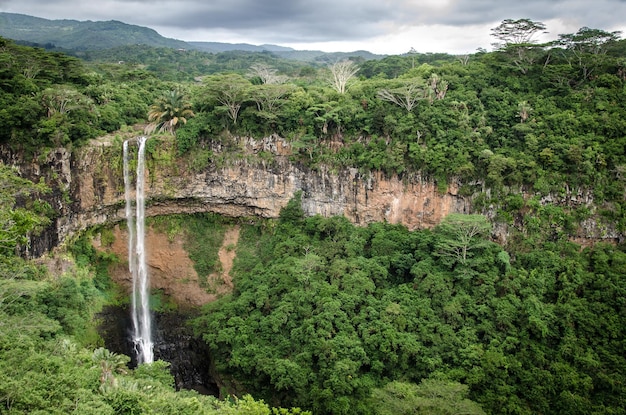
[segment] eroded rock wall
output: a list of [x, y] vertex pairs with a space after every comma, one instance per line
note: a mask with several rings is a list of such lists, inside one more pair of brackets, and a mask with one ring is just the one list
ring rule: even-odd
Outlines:
[[[458, 194], [459, 183], [450, 183], [445, 192], [440, 192], [433, 181], [418, 174], [389, 177], [380, 172], [363, 173], [351, 168], [336, 170], [322, 167], [313, 169], [292, 160], [290, 144], [284, 139], [274, 134], [261, 140], [249, 138], [231, 138], [228, 144], [215, 144], [205, 168], [192, 170], [190, 161], [173, 157], [172, 141], [158, 138], [163, 149], [150, 154], [146, 174], [146, 212], [148, 216], [205, 212], [212, 212], [233, 217], [254, 217], [275, 218], [296, 192], [302, 191], [302, 207], [307, 215], [343, 215], [356, 224], [362, 225], [382, 221], [405, 224], [410, 230], [436, 226], [449, 213], [471, 213], [471, 198]], [[32, 242], [30, 256], [39, 256], [63, 242], [69, 236], [92, 226], [117, 223], [124, 220], [124, 186], [122, 174], [122, 148], [120, 140], [103, 138], [73, 152], [60, 148], [30, 161], [5, 149], [0, 149], [0, 155], [5, 162], [19, 165], [24, 176], [34, 180], [44, 177], [55, 189], [49, 197], [58, 215], [52, 226]], [[624, 236], [592, 218], [584, 223], [575, 239], [582, 243], [598, 240], [616, 241]], [[589, 194], [565, 195], [560, 204], [567, 206], [594, 206]], [[496, 240], [505, 243], [508, 235], [507, 225], [498, 224]], [[222, 146], [229, 146], [229, 152], [224, 152]], [[550, 199], [547, 203], [558, 203]]]
[[[306, 215], [320, 214], [324, 216], [343, 215], [356, 224], [384, 221], [403, 224], [412, 229], [431, 227], [440, 222], [443, 217], [452, 212], [470, 213], [470, 199], [458, 195], [456, 186], [450, 186], [445, 193], [438, 192], [436, 184], [417, 175], [400, 178], [396, 176], [388, 177], [378, 172], [364, 175], [353, 169], [333, 171], [324, 168], [315, 170], [289, 160], [289, 146], [281, 138], [273, 136], [263, 141], [241, 140], [241, 152], [252, 156], [261, 149], [272, 153], [271, 161], [262, 161], [253, 157], [232, 160], [219, 167], [211, 163], [202, 171], [194, 172], [182, 162], [168, 163], [150, 162], [146, 174], [146, 214], [150, 216], [180, 213], [212, 212], [233, 217], [253, 217], [276, 218], [287, 203], [298, 191], [302, 191], [302, 205]], [[74, 204], [57, 221], [58, 240], [63, 240], [74, 232], [96, 225], [124, 220], [124, 199], [120, 149], [116, 151], [111, 145], [99, 144], [82, 149], [73, 155], [68, 179]]]
[[[182, 235], [178, 235], [172, 238], [165, 234], [148, 227], [145, 234], [146, 257], [151, 289], [160, 290], [182, 308], [192, 308], [200, 306], [216, 299], [219, 291], [215, 289], [209, 290], [209, 286], [220, 287], [225, 285], [222, 280], [217, 281], [221, 276], [206, 275], [201, 278], [194, 268], [194, 264], [184, 246], [184, 241]], [[97, 240], [93, 241], [97, 249], [117, 255], [122, 261], [112, 266], [109, 272], [114, 281], [130, 293], [132, 289], [132, 276], [128, 267], [128, 262], [123, 259], [128, 258], [128, 234], [125, 226], [116, 225], [113, 229], [113, 241], [111, 245], [103, 246]]]

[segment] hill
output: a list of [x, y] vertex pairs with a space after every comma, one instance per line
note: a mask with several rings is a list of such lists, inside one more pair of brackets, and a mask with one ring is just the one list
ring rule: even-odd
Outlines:
[[243, 43], [201, 42], [190, 42], [164, 37], [151, 28], [128, 24], [118, 21], [89, 21], [65, 20], [52, 20], [20, 14], [8, 13], [0, 13], [0, 36], [24, 43], [39, 45], [49, 49], [59, 49], [75, 52], [94, 51], [132, 45], [145, 45], [155, 47], [164, 47], [176, 49], [196, 50], [212, 53], [218, 53], [230, 51], [263, 52], [271, 52], [283, 58], [307, 62], [318, 60], [335, 60], [343, 57], [356, 56], [366, 59], [379, 59], [383, 56], [364, 51], [335, 54], [331, 54], [321, 51], [298, 51], [291, 48], [271, 44], [255, 45]]
[[94, 50], [105, 49], [123, 45], [140, 44], [176, 48], [185, 48], [189, 46], [183, 41], [163, 37], [152, 29], [116, 21], [99, 21], [51, 20], [18, 14], [0, 13], [0, 35], [14, 40], [37, 43], [43, 45], [53, 45], [61, 48], [73, 50]]
[[259, 45], [255, 45], [244, 43], [239, 43], [235, 44], [218, 42], [192, 41], [186, 43], [194, 49], [213, 53], [217, 53], [235, 50], [254, 52], [263, 52], [267, 51], [272, 52], [291, 52], [296, 51], [292, 48], [268, 44]]
[[296, 50], [292, 48], [270, 44], [256, 45], [241, 43], [234, 44], [217, 42], [187, 42], [193, 49], [213, 53], [219, 53], [233, 51], [233, 50], [251, 52], [269, 52], [281, 58], [306, 62], [333, 61], [353, 57], [357, 57], [366, 60], [382, 59], [386, 55], [380, 55], [374, 54], [368, 51], [336, 52], [331, 53], [317, 50]]

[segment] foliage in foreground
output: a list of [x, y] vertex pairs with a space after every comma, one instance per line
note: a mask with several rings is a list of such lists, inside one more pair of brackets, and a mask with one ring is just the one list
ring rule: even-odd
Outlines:
[[[5, 414], [177, 414], [256, 414], [260, 415], [283, 414], [307, 414], [303, 411], [272, 408], [265, 403], [247, 396], [227, 401], [200, 395], [193, 391], [175, 391], [173, 378], [166, 362], [158, 361], [150, 365], [141, 365], [134, 370], [128, 370], [129, 357], [112, 353], [101, 346], [101, 340], [95, 330], [94, 314], [106, 300], [105, 292], [110, 286], [100, 264], [87, 262], [94, 259], [93, 253], [81, 239], [73, 251], [76, 255], [76, 263], [67, 259], [59, 259], [70, 264], [62, 275], [51, 275], [46, 268], [16, 257], [15, 244], [23, 240], [26, 234], [36, 231], [41, 222], [41, 215], [35, 210], [15, 207], [15, 193], [10, 191], [11, 185], [18, 185], [23, 192], [42, 190], [29, 182], [16, 177], [15, 172], [0, 165], [4, 186], [0, 196], [0, 217], [9, 219], [0, 236], [11, 241], [0, 252], [0, 413]], [[20, 216], [29, 220], [16, 221]], [[96, 260], [107, 262], [102, 257]]]
[[[564, 239], [537, 243], [536, 247], [521, 245], [510, 253], [488, 240], [489, 227], [483, 216], [454, 215], [433, 230], [410, 232], [402, 226], [377, 223], [360, 229], [343, 218], [304, 217], [298, 203], [293, 202], [284, 211], [276, 227], [263, 224], [244, 226], [235, 264], [235, 293], [209, 305], [195, 327], [211, 347], [219, 372], [236, 380], [232, 388], [259, 396], [278, 406], [299, 406], [320, 414], [350, 414], [389, 413], [411, 413], [403, 407], [429, 407], [420, 391], [436, 385], [442, 397], [449, 392], [451, 408], [466, 405], [479, 414], [481, 406], [486, 413], [553, 414], [624, 413], [626, 368], [625, 343], [626, 254], [622, 247], [600, 244], [584, 250]], [[451, 393], [467, 387], [470, 394]]]
[[[177, 414], [256, 414], [260, 415], [281, 414], [306, 414], [296, 409], [282, 410], [272, 408], [262, 401], [246, 396], [228, 401], [223, 401], [191, 391], [175, 391], [173, 378], [166, 362], [160, 361], [130, 371], [126, 365], [130, 359], [96, 346], [97, 338], [85, 336], [86, 329], [94, 324], [91, 320], [92, 307], [99, 293], [87, 276], [67, 275], [58, 280], [46, 279], [40, 280], [12, 278], [3, 263], [3, 277], [0, 281], [0, 413], [7, 414]], [[22, 268], [29, 269], [30, 265], [22, 262]]]

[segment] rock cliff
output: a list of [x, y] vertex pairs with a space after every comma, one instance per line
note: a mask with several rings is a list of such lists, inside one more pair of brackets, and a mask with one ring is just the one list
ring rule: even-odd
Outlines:
[[[233, 217], [254, 217], [275, 218], [296, 192], [302, 191], [302, 207], [307, 215], [343, 215], [357, 225], [380, 221], [405, 224], [409, 229], [431, 228], [450, 213], [471, 213], [471, 197], [459, 195], [457, 183], [451, 183], [443, 193], [433, 181], [417, 174], [389, 177], [380, 172], [363, 173], [353, 168], [334, 170], [324, 167], [313, 169], [292, 160], [290, 145], [283, 138], [273, 135], [260, 140], [245, 138], [229, 138], [230, 152], [223, 152], [220, 143], [208, 150], [202, 169], [188, 160], [174, 157], [173, 141], [158, 137], [149, 151], [146, 192], [146, 215], [151, 216], [181, 213], [212, 212]], [[0, 155], [5, 162], [19, 165], [24, 176], [37, 181], [42, 175], [55, 188], [51, 199], [58, 216], [49, 230], [32, 242], [30, 256], [38, 256], [60, 244], [69, 236], [92, 226], [115, 223], [124, 220], [124, 187], [122, 173], [121, 139], [101, 138], [73, 152], [61, 148], [29, 161], [4, 149]], [[622, 237], [590, 220], [576, 240]], [[506, 226], [495, 228], [500, 234], [499, 240], [506, 240]], [[587, 195], [573, 203], [593, 204]]]
[[[364, 224], [377, 221], [401, 223], [412, 229], [432, 227], [450, 212], [470, 212], [470, 199], [458, 195], [456, 185], [449, 186], [446, 192], [440, 193], [433, 182], [418, 175], [402, 177], [387, 177], [379, 172], [364, 175], [355, 169], [331, 170], [324, 168], [313, 170], [301, 164], [291, 162], [289, 146], [281, 137], [271, 136], [261, 141], [238, 139], [241, 157], [229, 160], [218, 165], [209, 160], [205, 169], [193, 171], [185, 160], [159, 159], [158, 154], [149, 160], [146, 180], [146, 215], [151, 216], [181, 213], [212, 212], [233, 217], [254, 217], [275, 218], [296, 192], [302, 191], [302, 206], [307, 215], [344, 215], [355, 224]], [[48, 181], [55, 184], [54, 208], [60, 213], [52, 229], [39, 242], [34, 241], [32, 254], [37, 255], [61, 243], [69, 236], [79, 231], [93, 226], [122, 221], [124, 217], [124, 189], [122, 173], [121, 145], [110, 140], [99, 140], [72, 153], [62, 148], [48, 154], [45, 162], [37, 161], [21, 164], [24, 175], [33, 179], [48, 174]], [[253, 155], [261, 151], [271, 155], [270, 161]], [[5, 160], [17, 157], [4, 153]]]

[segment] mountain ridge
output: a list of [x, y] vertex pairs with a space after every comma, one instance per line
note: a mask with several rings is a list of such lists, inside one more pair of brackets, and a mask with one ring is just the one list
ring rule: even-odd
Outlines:
[[341, 52], [332, 53], [321, 51], [301, 51], [288, 47], [270, 44], [256, 45], [245, 43], [232, 43], [205, 41], [185, 41], [162, 36], [155, 30], [148, 27], [129, 24], [117, 20], [101, 21], [62, 19], [53, 20], [22, 14], [0, 12], [0, 36], [20, 42], [25, 42], [43, 46], [49, 49], [54, 47], [79, 52], [83, 51], [108, 49], [121, 46], [141, 44], [156, 47], [167, 47], [177, 49], [190, 49], [212, 53], [218, 53], [230, 51], [265, 52], [270, 52], [287, 59], [306, 60], [324, 55], [334, 56], [338, 58], [345, 56], [357, 56], [367, 59], [380, 59], [385, 55], [377, 55], [367, 51]]

